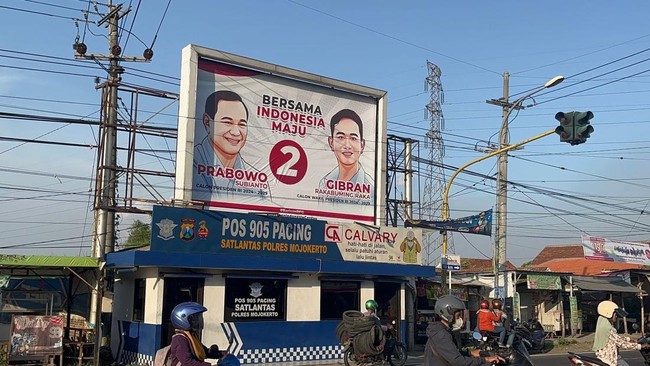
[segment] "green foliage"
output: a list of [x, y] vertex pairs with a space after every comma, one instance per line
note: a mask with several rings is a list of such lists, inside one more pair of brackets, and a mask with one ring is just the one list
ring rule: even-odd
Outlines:
[[558, 345], [563, 346], [565, 346], [574, 345], [578, 343], [576, 339], [568, 338], [558, 338], [557, 341]]
[[142, 246], [150, 244], [151, 233], [151, 229], [150, 225], [144, 223], [139, 220], [135, 220], [129, 229], [129, 235], [127, 240], [124, 246], [127, 248]]

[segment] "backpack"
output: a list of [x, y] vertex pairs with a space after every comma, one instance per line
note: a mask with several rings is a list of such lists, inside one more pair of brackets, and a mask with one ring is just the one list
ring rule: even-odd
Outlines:
[[[154, 358], [153, 366], [180, 366], [180, 361], [176, 365], [172, 365], [171, 356], [171, 344], [166, 346], [156, 351]], [[172, 338], [178, 335], [185, 336], [182, 334], [173, 334]]]

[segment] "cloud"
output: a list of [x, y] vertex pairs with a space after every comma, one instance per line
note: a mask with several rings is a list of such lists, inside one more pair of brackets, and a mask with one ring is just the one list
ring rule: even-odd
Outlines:
[[23, 80], [20, 75], [12, 74], [4, 70], [0, 70], [0, 94], [4, 94], [8, 93], [12, 89], [15, 84], [17, 84]]

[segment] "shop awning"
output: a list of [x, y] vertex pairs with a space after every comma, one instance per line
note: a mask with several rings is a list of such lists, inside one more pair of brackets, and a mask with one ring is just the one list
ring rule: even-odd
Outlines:
[[209, 269], [227, 271], [231, 270], [248, 271], [296, 272], [317, 273], [324, 275], [331, 274], [338, 274], [347, 276], [368, 275], [397, 278], [420, 277], [435, 277], [435, 267], [431, 266], [347, 261], [333, 261], [310, 258], [302, 259], [292, 258], [259, 257], [234, 255], [230, 256], [215, 254], [172, 253], [132, 250], [120, 252], [114, 252], [106, 254], [106, 267], [115, 269], [147, 267]]
[[638, 288], [628, 283], [624, 280], [618, 277], [600, 277], [578, 276], [573, 276], [573, 284], [581, 290], [611, 292], [626, 292], [637, 293], [642, 291]]

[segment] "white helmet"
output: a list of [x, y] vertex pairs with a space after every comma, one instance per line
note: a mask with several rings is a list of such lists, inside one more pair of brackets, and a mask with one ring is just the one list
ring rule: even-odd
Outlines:
[[625, 317], [629, 314], [624, 310], [619, 308], [617, 304], [608, 300], [600, 302], [597, 308], [597, 311], [599, 315], [609, 319], [612, 318], [615, 313], [620, 317]]

